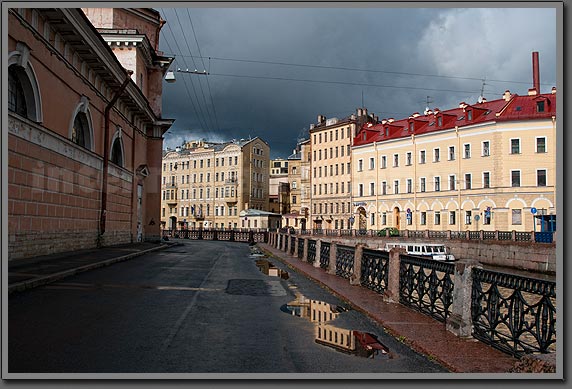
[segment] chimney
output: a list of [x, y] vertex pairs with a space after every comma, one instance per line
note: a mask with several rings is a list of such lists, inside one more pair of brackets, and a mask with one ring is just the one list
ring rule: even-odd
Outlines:
[[540, 86], [539, 65], [539, 57], [538, 52], [532, 52], [532, 56], [533, 76], [533, 88], [536, 89], [537, 94], [540, 94]]
[[503, 95], [503, 99], [506, 101], [509, 101], [511, 98], [512, 97], [510, 91], [508, 90], [507, 89]]

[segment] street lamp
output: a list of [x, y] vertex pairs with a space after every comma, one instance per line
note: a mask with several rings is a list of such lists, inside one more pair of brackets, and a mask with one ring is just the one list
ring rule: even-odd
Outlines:
[[176, 80], [175, 75], [173, 71], [168, 71], [165, 76], [165, 81], [169, 83], [173, 83], [177, 81]]

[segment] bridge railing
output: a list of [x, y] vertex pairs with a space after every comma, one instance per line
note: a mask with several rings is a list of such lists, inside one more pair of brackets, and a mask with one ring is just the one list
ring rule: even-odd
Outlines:
[[385, 228], [380, 230], [352, 229], [309, 229], [303, 230], [291, 228], [280, 228], [279, 232], [294, 235], [323, 236], [332, 237], [369, 237], [373, 238], [380, 237], [397, 237], [423, 239], [432, 239], [447, 240], [451, 239], [462, 240], [474, 240], [478, 241], [491, 240], [506, 241], [525, 242], [550, 243], [554, 242], [554, 232], [536, 232], [500, 231], [487, 231], [483, 230], [473, 231], [457, 231], [447, 230], [443, 231], [421, 230], [398, 230], [394, 228]]
[[473, 337], [515, 357], [520, 357], [526, 354], [551, 353], [556, 352], [556, 286], [555, 282], [482, 269], [482, 264], [472, 260], [460, 260], [453, 262], [444, 262], [405, 254], [404, 249], [393, 249], [389, 252], [368, 247], [363, 242], [352, 245], [342, 245], [324, 234], [324, 239], [314, 235], [294, 235], [288, 233], [272, 239], [289, 245], [291, 254], [295, 246], [293, 257], [347, 280], [352, 285], [358, 285], [372, 290], [388, 301], [395, 301], [440, 321], [452, 332], [463, 337]]

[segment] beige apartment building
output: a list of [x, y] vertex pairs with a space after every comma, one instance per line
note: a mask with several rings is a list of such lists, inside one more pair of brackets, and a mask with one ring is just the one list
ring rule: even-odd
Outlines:
[[473, 104], [460, 103], [458, 107], [444, 111], [434, 109], [399, 120], [388, 119], [374, 125], [365, 125], [356, 136], [352, 150], [353, 184], [352, 212], [357, 220], [355, 228], [380, 229], [391, 226], [401, 230], [502, 231], [540, 231], [548, 219], [534, 216], [556, 214], [555, 188], [556, 114], [556, 88], [547, 94], [538, 94], [539, 86], [535, 81], [535, 88], [530, 89], [528, 95], [520, 96], [507, 91], [501, 99]]
[[269, 208], [271, 212], [286, 214], [290, 212], [290, 188], [288, 184], [288, 167], [289, 161], [282, 158], [278, 158], [270, 161], [269, 190]]
[[198, 141], [187, 142], [181, 147], [163, 152], [162, 183], [161, 222], [163, 229], [210, 228], [242, 228], [242, 221], [240, 215], [242, 211], [253, 210], [268, 211], [269, 201], [269, 164], [270, 146], [263, 140], [257, 137], [252, 139], [244, 139], [221, 143]]
[[357, 113], [342, 119], [333, 118], [329, 119], [322, 115], [318, 115], [317, 123], [309, 127], [311, 160], [310, 169], [311, 179], [310, 224], [311, 228], [336, 229], [351, 228], [350, 222], [353, 210], [352, 206], [351, 181], [351, 149], [355, 135], [363, 123], [369, 120], [374, 121], [374, 115], [369, 116], [366, 109], [358, 108]]

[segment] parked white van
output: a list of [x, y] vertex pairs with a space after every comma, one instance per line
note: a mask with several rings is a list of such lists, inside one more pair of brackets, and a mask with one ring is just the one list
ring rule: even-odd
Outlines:
[[409, 243], [394, 242], [390, 243], [387, 243], [384, 250], [389, 251], [393, 248], [398, 247], [404, 248], [409, 255], [428, 257], [434, 260], [441, 261], [454, 261], [456, 258], [450, 252], [449, 248], [442, 244], [434, 243]]

